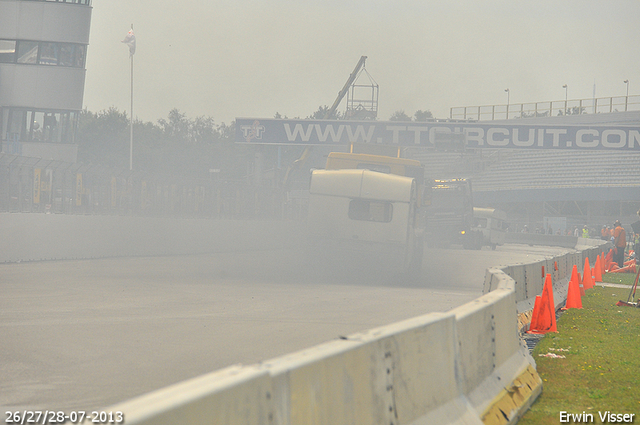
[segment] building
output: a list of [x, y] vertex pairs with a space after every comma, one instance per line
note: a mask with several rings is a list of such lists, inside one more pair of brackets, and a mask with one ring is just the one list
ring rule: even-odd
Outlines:
[[25, 157], [40, 158], [75, 163], [77, 155], [75, 136], [79, 114], [82, 109], [85, 77], [86, 71], [85, 67], [91, 19], [91, 0], [0, 0], [0, 133], [3, 153]]

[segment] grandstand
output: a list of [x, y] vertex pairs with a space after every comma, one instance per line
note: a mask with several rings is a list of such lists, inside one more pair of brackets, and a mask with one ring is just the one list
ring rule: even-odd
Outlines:
[[[441, 152], [412, 149], [405, 152], [405, 156], [420, 160], [425, 166], [425, 174], [432, 178], [446, 178], [461, 177], [470, 178], [473, 183], [475, 206], [497, 207], [506, 211], [517, 224], [529, 224], [532, 229], [541, 224], [544, 216], [564, 216], [570, 226], [588, 224], [594, 227], [604, 224], [611, 224], [618, 217], [627, 225], [637, 220], [636, 212], [640, 207], [640, 152], [560, 150], [475, 149], [462, 152]], [[526, 121], [536, 124], [553, 124], [590, 123], [595, 125], [624, 124], [640, 126], [640, 112], [623, 112], [557, 117], [531, 118]]]

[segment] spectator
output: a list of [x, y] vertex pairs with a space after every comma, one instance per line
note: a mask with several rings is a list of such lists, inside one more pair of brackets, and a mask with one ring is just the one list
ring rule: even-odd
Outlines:
[[575, 237], [579, 237], [580, 236], [579, 231], [579, 230], [578, 226], [576, 226], [575, 225], [573, 234]]
[[626, 246], [626, 233], [619, 220], [617, 220], [614, 224], [613, 239], [614, 237], [614, 244], [613, 261], [617, 263], [621, 269], [624, 265], [624, 254]]

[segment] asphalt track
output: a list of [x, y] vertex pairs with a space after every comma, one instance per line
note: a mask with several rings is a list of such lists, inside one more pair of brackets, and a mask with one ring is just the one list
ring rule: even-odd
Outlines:
[[426, 250], [423, 272], [419, 280], [407, 283], [398, 276], [376, 270], [375, 265], [364, 269], [346, 270], [324, 265], [310, 268], [297, 250], [261, 251], [194, 256], [128, 258], [7, 264], [0, 265], [0, 404], [2, 413], [8, 410], [93, 410], [106, 407], [158, 388], [237, 363], [251, 364], [308, 347], [345, 335], [431, 312], [448, 310], [481, 296], [485, 271], [488, 267], [533, 261], [568, 250], [560, 248], [508, 245], [494, 251]]

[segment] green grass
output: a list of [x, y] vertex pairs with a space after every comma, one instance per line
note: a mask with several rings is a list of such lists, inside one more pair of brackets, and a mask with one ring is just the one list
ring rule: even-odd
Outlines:
[[[633, 285], [635, 281], [636, 273], [606, 273], [603, 277], [603, 281], [609, 283]], [[639, 421], [640, 424], [640, 418]]]
[[[558, 333], [549, 333], [539, 343], [532, 354], [537, 364], [537, 369], [543, 381], [543, 392], [531, 408], [517, 424], [526, 425], [560, 424], [560, 411], [578, 414], [584, 412], [593, 414], [596, 423], [601, 423], [597, 411], [635, 414], [634, 423], [640, 423], [640, 308], [615, 306], [617, 300], [627, 300], [628, 290], [623, 288], [607, 288], [597, 287], [587, 291], [582, 300], [584, 309], [571, 309], [562, 314], [558, 321]], [[539, 357], [547, 352], [566, 356], [566, 358]], [[627, 279], [615, 274], [613, 279]]]

